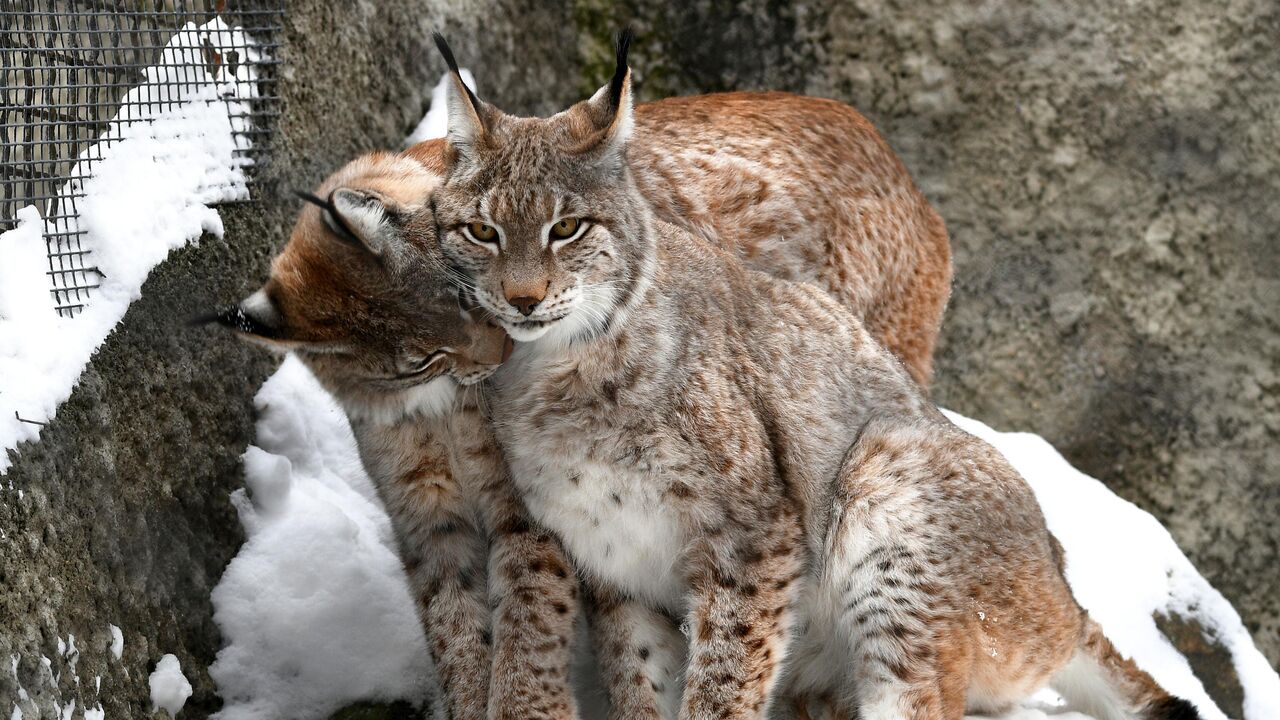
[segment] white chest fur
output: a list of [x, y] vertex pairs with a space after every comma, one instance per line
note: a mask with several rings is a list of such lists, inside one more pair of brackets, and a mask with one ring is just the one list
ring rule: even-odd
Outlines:
[[662, 503], [662, 481], [656, 477], [616, 466], [543, 457], [535, 463], [518, 461], [518, 453], [513, 453], [512, 470], [533, 518], [558, 535], [577, 565], [618, 589], [658, 607], [679, 612], [685, 589], [680, 564], [685, 540], [673, 510]]

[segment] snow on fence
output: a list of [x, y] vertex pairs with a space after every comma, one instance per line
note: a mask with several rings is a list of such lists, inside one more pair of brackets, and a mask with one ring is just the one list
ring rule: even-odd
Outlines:
[[278, 102], [274, 81], [276, 39], [283, 16], [283, 0], [16, 0], [0, 4], [0, 474], [10, 463], [5, 450], [36, 436], [71, 390], [88, 359], [137, 296], [149, 270], [175, 248], [199, 237], [202, 230], [220, 234], [221, 222], [210, 204], [248, 200], [255, 171], [265, 160]]

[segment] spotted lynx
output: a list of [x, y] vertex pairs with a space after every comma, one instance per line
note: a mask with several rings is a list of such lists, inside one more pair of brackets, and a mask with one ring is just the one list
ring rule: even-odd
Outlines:
[[[409, 208], [422, 206], [443, 167], [444, 143], [431, 140], [398, 156], [379, 153], [355, 161], [329, 179], [313, 198], [321, 207], [304, 210], [264, 289], [221, 315], [222, 321], [262, 344], [296, 351], [347, 410], [360, 443], [361, 453], [387, 504], [442, 679], [444, 703], [451, 718], [481, 717], [487, 705], [495, 718], [572, 717], [561, 645], [577, 607], [554, 544], [521, 518], [497, 450], [479, 411], [474, 383], [493, 371], [501, 357], [505, 334], [459, 311], [455, 288], [433, 254], [434, 224], [420, 207], [414, 223], [406, 223]], [[761, 269], [822, 284], [843, 301], [878, 317], [880, 337], [894, 344], [922, 381], [927, 380], [938, 320], [946, 301], [951, 269], [943, 225], [878, 134], [852, 109], [833, 102], [782, 94], [727, 94], [659, 101], [637, 108], [635, 159], [661, 203], [654, 210], [707, 237], [733, 237], [735, 252]], [[643, 637], [656, 664], [674, 665], [684, 643], [672, 627], [631, 624], [626, 612], [600, 595], [593, 604], [597, 623], [615, 623], [614, 641], [638, 626], [660, 633]], [[829, 163], [830, 182], [850, 190], [803, 212], [815, 225], [837, 228], [835, 243], [819, 231], [779, 232], [802, 217], [795, 203], [814, 188], [806, 169]], [[786, 141], [775, 125], [780, 116], [793, 125], [813, 124], [825, 130], [802, 142]], [[619, 654], [599, 653], [605, 667], [618, 666]], [[862, 216], [858, 228], [838, 225], [852, 215]]]
[[[1133, 664], [1120, 658], [1073, 598], [1063, 576], [1062, 556], [1027, 485], [994, 449], [947, 422], [903, 367], [846, 308], [821, 289], [752, 272], [721, 248], [656, 217], [627, 159], [634, 128], [624, 34], [615, 78], [590, 99], [548, 119], [516, 118], [481, 101], [456, 78], [450, 94], [447, 180], [432, 196], [439, 240], [450, 265], [468, 277], [468, 291], [521, 344], [492, 379], [493, 424], [516, 483], [533, 518], [559, 536], [591, 591], [615, 718], [763, 718], [779, 694], [823, 698], [844, 718], [958, 720], [967, 709], [1000, 712], [1050, 681], [1072, 700], [1108, 719], [1196, 717], [1190, 705], [1168, 695]], [[686, 628], [689, 655], [682, 684], [670, 663], [679, 661], [663, 622], [670, 616]]]

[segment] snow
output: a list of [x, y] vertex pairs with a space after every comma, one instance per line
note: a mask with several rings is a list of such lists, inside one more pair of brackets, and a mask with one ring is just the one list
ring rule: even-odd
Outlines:
[[[429, 658], [385, 514], [359, 461], [350, 428], [340, 409], [296, 358], [290, 357], [258, 392], [258, 444], [245, 452], [246, 488], [233, 496], [249, 538], [214, 592], [215, 617], [228, 644], [210, 671], [226, 704], [218, 719], [323, 718], [338, 707], [362, 700], [423, 699], [429, 690]], [[1167, 690], [1196, 704], [1207, 720], [1224, 718], [1184, 660], [1160, 634], [1152, 619], [1153, 611], [1172, 611], [1198, 619], [1231, 653], [1245, 688], [1245, 720], [1272, 720], [1280, 716], [1280, 680], [1254, 645], [1233, 607], [1199, 575], [1157, 520], [1074, 468], [1043, 439], [1026, 433], [999, 433], [978, 421], [947, 413], [959, 426], [997, 446], [1030, 482], [1045, 511], [1050, 528], [1066, 548], [1069, 580], [1081, 604], [1100, 622], [1117, 647], [1154, 676]], [[1057, 695], [1045, 690], [1000, 720], [1092, 720], [1083, 714], [1064, 710]], [[443, 136], [445, 77], [435, 89], [431, 108], [409, 142]], [[584, 698], [598, 694], [598, 689], [585, 689]]]
[[49, 298], [49, 261], [42, 233], [43, 223], [38, 210], [31, 205], [17, 210], [17, 227], [0, 235], [0, 322], [37, 324], [49, 322], [56, 317], [52, 302], [38, 302]]
[[159, 661], [155, 670], [149, 676], [150, 695], [153, 712], [162, 709], [168, 712], [170, 716], [176, 717], [192, 693], [192, 687], [181, 671], [180, 662], [174, 654], [166, 654]]
[[406, 699], [420, 704], [432, 686], [432, 670], [425, 639], [394, 544], [390, 524], [360, 463], [348, 419], [300, 361], [290, 356], [258, 393], [257, 444], [244, 453], [247, 488], [232, 495], [248, 538], [213, 592], [214, 615], [226, 644], [209, 670], [226, 704], [214, 718], [229, 720], [325, 717], [353, 700]]
[[109, 629], [112, 640], [111, 639], [110, 652], [115, 660], [120, 660], [122, 656], [124, 647], [124, 639], [123, 634], [120, 628], [113, 624], [109, 624]]
[[149, 271], [176, 249], [208, 232], [220, 236], [223, 224], [209, 204], [246, 198], [245, 158], [236, 152], [247, 148], [246, 136], [233, 134], [248, 120], [230, 115], [247, 113], [257, 85], [251, 57], [238, 64], [234, 72], [226, 65], [214, 69], [214, 76], [206, 69], [201, 44], [207, 37], [216, 45], [252, 46], [248, 37], [216, 18], [203, 25], [188, 24], [168, 42], [159, 65], [145, 70], [147, 81], [127, 93], [115, 118], [122, 122], [120, 133], [86, 150], [70, 174], [90, 176], [63, 188], [63, 193], [81, 192], [79, 224], [89, 263], [102, 269], [101, 288], [92, 291], [87, 307], [74, 318], [61, 318], [54, 313], [48, 262], [40, 235], [45, 230], [71, 230], [63, 220], [46, 226], [33, 206], [18, 210], [19, 226], [0, 235], [0, 474], [10, 465], [7, 450], [38, 438], [42, 423], [47, 423], [70, 394], [88, 360], [140, 293]]

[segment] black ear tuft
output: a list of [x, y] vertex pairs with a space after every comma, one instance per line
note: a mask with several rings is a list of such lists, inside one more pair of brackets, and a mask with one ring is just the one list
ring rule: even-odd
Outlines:
[[461, 80], [460, 69], [451, 49], [443, 35], [438, 31], [433, 31], [432, 36], [438, 50], [442, 56], [446, 63], [450, 72], [457, 77], [458, 82], [466, 93], [472, 104], [476, 108], [480, 108], [480, 100], [466, 83]]
[[443, 35], [437, 31], [433, 31], [432, 36], [438, 50], [441, 54], [451, 72], [455, 73], [459, 73], [459, 67], [449, 45]]
[[245, 334], [258, 336], [267, 339], [277, 339], [278, 332], [276, 328], [270, 327], [259, 319], [247, 314], [240, 305], [232, 305], [221, 310], [192, 318], [187, 322], [191, 326], [197, 326], [211, 324], [217, 324]]
[[628, 63], [629, 49], [634, 36], [632, 31], [629, 27], [623, 29], [616, 38], [616, 62], [615, 73], [610, 84], [610, 98], [612, 106], [617, 107], [620, 103], [625, 81], [629, 70]]
[[309, 203], [317, 206], [325, 210], [330, 209], [328, 202], [309, 192], [296, 189], [292, 191], [295, 196]]

